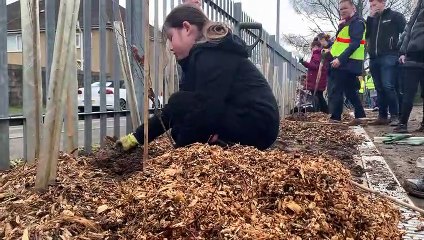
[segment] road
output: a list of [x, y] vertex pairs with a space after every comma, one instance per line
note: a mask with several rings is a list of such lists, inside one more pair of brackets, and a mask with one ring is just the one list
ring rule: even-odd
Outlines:
[[[14, 159], [23, 158], [24, 154], [24, 149], [23, 126], [9, 126], [10, 150], [10, 159]], [[100, 144], [100, 119], [92, 119], [92, 144]], [[79, 146], [84, 146], [84, 121], [82, 120], [78, 122], [78, 138]], [[114, 118], [107, 118], [107, 136], [113, 136], [114, 132]], [[120, 117], [120, 135], [126, 134], [126, 117]], [[63, 130], [62, 135], [63, 137]]]

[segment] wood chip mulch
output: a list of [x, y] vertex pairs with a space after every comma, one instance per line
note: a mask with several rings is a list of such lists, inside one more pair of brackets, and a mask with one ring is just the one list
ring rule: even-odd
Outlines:
[[[399, 210], [389, 202], [358, 190], [350, 184], [351, 174], [336, 157], [326, 154], [282, 150], [277, 147], [263, 152], [250, 147], [236, 146], [226, 149], [216, 146], [197, 144], [184, 148], [170, 149], [164, 137], [150, 144], [151, 159], [147, 162], [145, 172], [141, 171], [141, 147], [129, 154], [115, 153], [111, 154], [104, 148], [95, 155], [75, 158], [63, 153], [59, 162], [57, 183], [42, 193], [34, 191], [36, 167], [27, 165], [22, 165], [0, 174], [0, 239], [300, 239], [400, 239], [402, 235], [397, 226], [400, 220]], [[283, 122], [282, 132], [292, 129], [287, 138], [302, 139], [315, 143], [324, 142], [328, 145], [348, 145], [352, 140], [338, 136], [328, 137], [336, 132], [324, 133], [330, 129], [319, 130], [323, 138], [307, 137], [313, 135], [300, 127], [287, 125]]]

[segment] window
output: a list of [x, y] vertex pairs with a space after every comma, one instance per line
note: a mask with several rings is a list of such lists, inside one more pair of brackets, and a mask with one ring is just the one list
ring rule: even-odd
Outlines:
[[22, 52], [22, 36], [19, 34], [9, 34], [7, 37], [7, 51], [10, 52]]

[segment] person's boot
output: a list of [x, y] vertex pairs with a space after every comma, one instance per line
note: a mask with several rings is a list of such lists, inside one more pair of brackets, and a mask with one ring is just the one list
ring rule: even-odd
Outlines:
[[330, 119], [329, 118], [328, 123], [336, 124], [340, 124], [343, 123], [339, 120]]
[[424, 132], [424, 120], [422, 123], [421, 121], [420, 127], [416, 130], [413, 132]]
[[357, 126], [363, 124], [363, 121], [361, 120], [362, 119], [356, 118], [354, 119], [347, 124], [350, 126]]
[[384, 118], [380, 118], [380, 117], [374, 121], [370, 122], [369, 125], [378, 126], [388, 125], [390, 122], [390, 120]]
[[128, 151], [134, 148], [139, 144], [133, 133], [131, 133], [127, 135], [122, 137], [116, 142], [115, 147], [123, 151]]
[[393, 129], [393, 132], [396, 133], [408, 133], [407, 126], [408, 125], [404, 124], [399, 123], [399, 125]]
[[415, 197], [419, 198], [424, 199], [424, 180], [422, 179], [406, 179], [404, 183], [404, 188], [406, 192]]
[[397, 116], [393, 116], [390, 120], [390, 126], [398, 126], [400, 123], [399, 118]]

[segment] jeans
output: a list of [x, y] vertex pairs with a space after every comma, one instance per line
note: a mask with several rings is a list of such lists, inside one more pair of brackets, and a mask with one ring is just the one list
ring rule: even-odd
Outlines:
[[355, 110], [355, 118], [362, 118], [366, 117], [365, 112], [359, 97], [358, 88], [358, 84], [359, 82], [356, 75], [345, 70], [333, 69], [332, 68], [331, 75], [328, 86], [329, 88], [329, 103], [330, 107], [331, 119], [334, 120], [341, 121], [341, 116], [343, 112], [344, 100], [344, 96], [346, 96], [347, 100], [352, 104]]
[[388, 118], [388, 108], [390, 113], [391, 117], [395, 117], [399, 116], [399, 102], [397, 93], [396, 89], [397, 81], [397, 67], [398, 57], [396, 56], [389, 55], [375, 58], [370, 60], [370, 69], [378, 96], [379, 118], [386, 119]]

